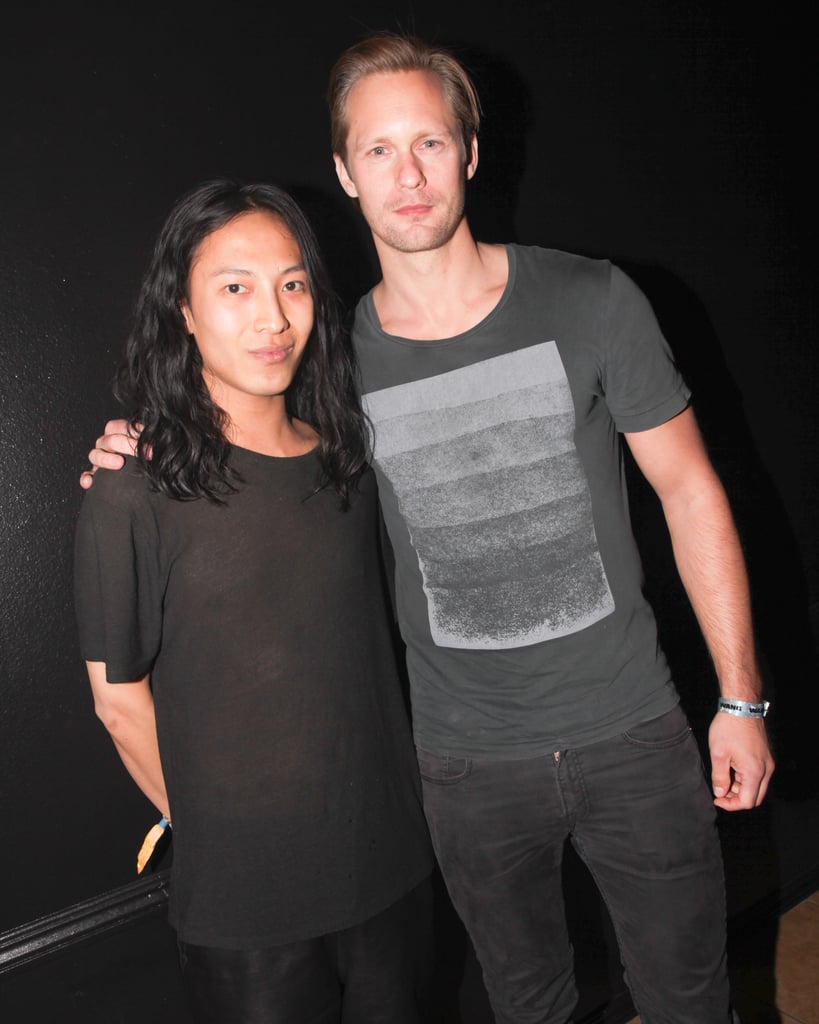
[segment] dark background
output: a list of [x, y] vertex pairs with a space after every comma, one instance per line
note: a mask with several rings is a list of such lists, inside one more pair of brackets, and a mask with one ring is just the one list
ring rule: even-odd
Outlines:
[[[484, 240], [541, 244], [616, 260], [650, 296], [694, 393], [697, 412], [735, 508], [750, 565], [758, 633], [769, 690], [782, 796], [799, 798], [809, 787], [816, 706], [817, 538], [816, 387], [819, 380], [816, 331], [815, 180], [816, 61], [803, 5], [780, 3], [757, 13], [748, 5], [678, 0], [561, 2], [511, 0], [351, 3], [325, 11], [308, 4], [229, 5], [129, 4], [94, 11], [66, 5], [29, 5], [24, 12], [7, 11], [0, 33], [0, 638], [0, 786], [4, 836], [0, 844], [0, 933], [133, 881], [136, 846], [155, 816], [125, 774], [94, 712], [76, 644], [70, 580], [73, 532], [86, 453], [116, 408], [109, 383], [154, 236], [178, 194], [212, 173], [271, 180], [294, 190], [314, 217], [343, 297], [350, 303], [375, 279], [367, 233], [334, 179], [324, 98], [328, 70], [339, 51], [372, 28], [408, 29], [453, 46], [475, 75], [484, 103], [480, 166], [468, 200], [473, 229]], [[713, 709], [714, 681], [671, 568], [667, 539], [651, 496], [635, 481], [634, 514], [663, 631], [687, 709], [701, 736]]]

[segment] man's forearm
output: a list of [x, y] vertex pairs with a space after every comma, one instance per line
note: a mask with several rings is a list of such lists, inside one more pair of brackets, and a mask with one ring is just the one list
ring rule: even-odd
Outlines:
[[[666, 512], [678, 567], [714, 664], [722, 696], [731, 700], [758, 704], [762, 695], [762, 683], [756, 658], [748, 580], [742, 550], [724, 491], [719, 483], [715, 488], [705, 487], [687, 507], [670, 502]], [[716, 805], [727, 812], [757, 807], [765, 797], [774, 766], [764, 722], [759, 718], [739, 717], [715, 710], [709, 734], [712, 786]]]
[[743, 701], [758, 702], [762, 696], [762, 684], [757, 661], [748, 578], [742, 549], [727, 499], [720, 484], [716, 481], [690, 496], [668, 501], [664, 506], [678, 570], [701, 629], [718, 677], [721, 695]]
[[107, 682], [104, 662], [86, 662], [94, 696], [96, 713], [108, 731], [128, 772], [144, 794], [169, 821], [170, 811], [159, 753], [153, 700], [148, 677], [133, 682], [111, 684]]

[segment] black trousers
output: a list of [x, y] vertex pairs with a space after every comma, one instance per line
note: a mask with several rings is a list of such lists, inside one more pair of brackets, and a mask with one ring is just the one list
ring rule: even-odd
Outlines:
[[195, 1024], [418, 1024], [423, 1018], [423, 1005], [432, 967], [432, 894], [427, 881], [386, 910], [351, 928], [306, 940], [264, 949], [232, 950], [178, 943], [182, 973]]
[[520, 761], [493, 762], [419, 752], [425, 811], [442, 873], [455, 906], [473, 941], [497, 1024], [567, 1024], [577, 1001], [573, 955], [565, 917], [561, 868], [564, 845], [568, 838], [589, 868], [608, 907], [617, 936], [628, 983], [643, 1024], [730, 1024], [729, 991], [726, 963], [726, 911], [722, 861], [712, 796], [705, 780], [699, 750], [680, 707], [604, 742]]

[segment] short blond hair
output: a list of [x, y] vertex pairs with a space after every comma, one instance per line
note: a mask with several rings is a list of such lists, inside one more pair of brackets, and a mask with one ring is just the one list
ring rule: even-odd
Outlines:
[[460, 128], [464, 145], [467, 153], [480, 128], [480, 104], [477, 92], [468, 72], [456, 57], [446, 48], [432, 45], [414, 36], [381, 31], [355, 44], [342, 53], [331, 70], [327, 94], [327, 101], [330, 113], [332, 150], [346, 160], [346, 146], [349, 127], [346, 115], [348, 97], [354, 86], [364, 78], [374, 74], [398, 72], [421, 71], [434, 75], [440, 83], [450, 108]]

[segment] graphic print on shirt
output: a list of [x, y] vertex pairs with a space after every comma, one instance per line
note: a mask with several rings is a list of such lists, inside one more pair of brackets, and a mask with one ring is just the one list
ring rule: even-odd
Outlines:
[[547, 342], [432, 377], [366, 394], [364, 401], [375, 431], [375, 460], [393, 487], [417, 557], [426, 597], [431, 635], [436, 646], [464, 649], [505, 649], [533, 644], [578, 632], [614, 611], [614, 604], [598, 548], [587, 481], [573, 441], [574, 412], [568, 380], [555, 342]]

